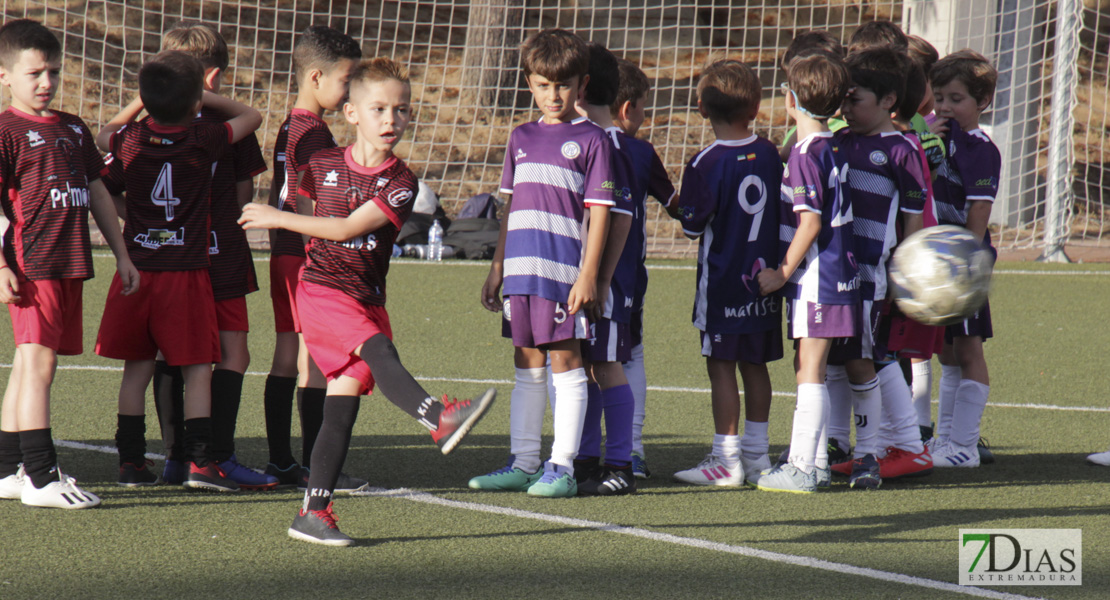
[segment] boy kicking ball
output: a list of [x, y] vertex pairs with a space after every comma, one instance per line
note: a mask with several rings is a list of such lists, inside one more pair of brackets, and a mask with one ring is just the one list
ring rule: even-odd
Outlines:
[[386, 302], [385, 280], [395, 238], [412, 211], [418, 183], [414, 175], [392, 152], [411, 119], [410, 87], [407, 75], [397, 63], [381, 57], [360, 63], [351, 76], [349, 100], [342, 109], [347, 120], [357, 127], [357, 141], [350, 147], [321, 150], [312, 157], [301, 183], [301, 201], [315, 203], [315, 216], [298, 215], [259, 204], [247, 204], [239, 221], [246, 228], [282, 228], [312, 236], [297, 292], [297, 308], [307, 348], [328, 380], [323, 422], [313, 452], [308, 485], [303, 506], [288, 531], [290, 537], [324, 545], [351, 546], [355, 541], [337, 529], [331, 498], [348, 450], [361, 395], [370, 391], [377, 380], [387, 398], [426, 426], [444, 455], [452, 451], [493, 402], [496, 391], [490, 387], [479, 399], [441, 402], [430, 396], [402, 365], [393, 344]]

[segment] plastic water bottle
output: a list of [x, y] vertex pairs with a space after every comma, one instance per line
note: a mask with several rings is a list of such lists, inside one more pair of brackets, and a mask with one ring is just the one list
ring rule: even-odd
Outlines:
[[438, 220], [435, 219], [428, 233], [428, 252], [426, 256], [426, 260], [436, 261], [440, 261], [442, 257], [442, 249], [443, 229]]

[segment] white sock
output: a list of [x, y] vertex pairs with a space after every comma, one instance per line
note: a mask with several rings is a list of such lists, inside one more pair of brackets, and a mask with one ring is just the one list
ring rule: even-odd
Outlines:
[[644, 364], [643, 345], [639, 344], [631, 350], [631, 360], [623, 365], [624, 372], [633, 394], [635, 404], [634, 405], [632, 437], [632, 448], [634, 452], [646, 457], [642, 440], [642, 432], [645, 416], [647, 384]]
[[952, 419], [952, 426], [949, 438], [952, 444], [963, 447], [973, 447], [977, 445], [980, 432], [980, 423], [989, 395], [989, 386], [973, 380], [965, 379], [960, 381], [956, 396]]
[[827, 437], [836, 439], [841, 449], [846, 451], [851, 447], [850, 438], [853, 400], [845, 366], [827, 365], [826, 385], [828, 396], [830, 400], [830, 410], [828, 418]]
[[516, 382], [511, 394], [510, 403], [510, 426], [511, 452], [515, 457], [513, 466], [528, 472], [536, 472], [540, 466], [541, 438], [544, 416], [546, 408], [544, 400], [547, 394], [547, 370], [543, 368], [523, 369], [517, 367], [515, 376]]
[[740, 435], [730, 435], [714, 434], [713, 447], [713, 454], [723, 463], [729, 467], [734, 467], [739, 464], [740, 452]]
[[913, 404], [910, 388], [905, 381], [903, 373], [898, 363], [891, 363], [882, 368], [878, 374], [881, 388], [883, 412], [888, 429], [885, 434], [882, 448], [893, 446], [916, 454], [924, 451], [917, 422], [917, 414]]
[[951, 433], [953, 410], [957, 391], [961, 378], [961, 370], [959, 366], [951, 366], [941, 364], [942, 372], [939, 389], [937, 422], [935, 436], [939, 440], [947, 440]]
[[567, 468], [573, 475], [573, 460], [577, 456], [580, 444], [587, 403], [587, 378], [583, 367], [562, 373], [553, 373], [552, 378], [558, 400], [553, 420], [554, 437], [550, 462]]
[[[794, 414], [790, 450], [790, 463], [806, 473], [814, 472], [818, 450], [823, 446], [827, 448], [827, 443], [821, 438], [821, 432], [827, 419], [826, 407], [828, 403], [828, 391], [824, 384], [798, 384], [796, 409]], [[827, 452], [824, 465], [827, 467]]]
[[881, 421], [882, 397], [878, 377], [862, 384], [850, 383], [855, 418], [856, 444], [854, 451], [854, 457], [859, 458], [867, 454], [877, 454], [880, 449], [878, 445], [878, 435]]
[[917, 415], [917, 425], [928, 427], [932, 425], [931, 416], [932, 368], [932, 362], [930, 361], [912, 363], [912, 391], [913, 401]]
[[743, 434], [740, 440], [740, 449], [743, 457], [749, 460], [755, 460], [768, 453], [769, 447], [768, 422], [757, 422], [745, 420]]

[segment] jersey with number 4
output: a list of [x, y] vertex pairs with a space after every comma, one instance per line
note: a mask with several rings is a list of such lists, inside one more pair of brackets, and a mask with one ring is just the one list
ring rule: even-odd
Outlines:
[[148, 118], [126, 126], [111, 137], [111, 151], [105, 185], [112, 194], [125, 193], [127, 217], [123, 233], [130, 258], [138, 270], [167, 271], [207, 269], [209, 265], [210, 201], [212, 177], [216, 162], [230, 149], [232, 130], [227, 123], [166, 127]]
[[301, 193], [313, 199], [316, 217], [345, 218], [368, 202], [372, 202], [388, 217], [388, 222], [377, 229], [341, 242], [312, 238], [308, 250], [302, 280], [332, 288], [345, 293], [363, 304], [384, 306], [386, 301], [386, 277], [395, 240], [403, 224], [411, 215], [418, 186], [417, 178], [402, 160], [394, 157], [374, 168], [359, 165], [353, 158], [351, 147], [322, 150], [312, 157], [302, 180]]
[[699, 330], [711, 333], [742, 334], [762, 332], [779, 327], [781, 299], [777, 296], [761, 296], [756, 276], [763, 268], [777, 268], [779, 264], [779, 229], [778, 200], [782, 179], [782, 163], [776, 147], [767, 140], [754, 135], [742, 140], [718, 140], [695, 156], [687, 165], [683, 176], [678, 209], [683, 230], [687, 235], [700, 237], [693, 323]]

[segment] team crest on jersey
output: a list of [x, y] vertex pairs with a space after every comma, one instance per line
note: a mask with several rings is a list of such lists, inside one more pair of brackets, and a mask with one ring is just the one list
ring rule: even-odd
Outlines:
[[32, 148], [42, 145], [46, 142], [39, 133], [33, 130], [29, 130], [26, 135], [29, 140], [29, 146]]
[[389, 205], [395, 208], [402, 206], [411, 199], [412, 199], [413, 195], [412, 191], [408, 189], [396, 189], [387, 196], [387, 201]]
[[880, 166], [887, 164], [888, 160], [887, 155], [883, 152], [879, 150], [874, 150], [876, 151], [871, 152], [869, 156], [870, 159], [873, 164]]
[[324, 186], [333, 187], [338, 186], [338, 173], [335, 169], [326, 174], [323, 184]]
[[563, 156], [569, 159], [574, 159], [581, 155], [581, 148], [578, 143], [571, 141], [567, 141], [561, 148], [561, 152]]

